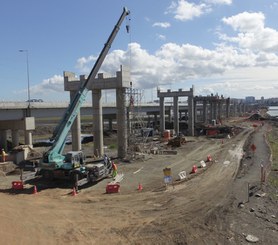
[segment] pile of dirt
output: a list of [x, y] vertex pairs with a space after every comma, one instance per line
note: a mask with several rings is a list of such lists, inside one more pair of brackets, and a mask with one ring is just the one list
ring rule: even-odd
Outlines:
[[186, 138], [183, 136], [179, 136], [175, 137], [169, 140], [167, 145], [174, 147], [181, 147], [181, 145], [186, 143]]
[[247, 119], [254, 121], [263, 120], [267, 119], [265, 117], [260, 114], [256, 113], [252, 115]]
[[13, 162], [9, 161], [9, 162], [0, 163], [0, 175], [3, 176], [4, 176], [9, 173], [15, 171], [15, 170], [17, 167]]

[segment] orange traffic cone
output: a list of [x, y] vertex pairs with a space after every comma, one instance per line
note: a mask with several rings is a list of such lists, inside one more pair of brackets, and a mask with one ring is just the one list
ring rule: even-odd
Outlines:
[[142, 191], [143, 189], [142, 184], [140, 182], [138, 186], [138, 191]]
[[208, 155], [207, 158], [207, 162], [211, 162], [212, 160], [212, 159], [211, 155]]
[[75, 187], [73, 187], [72, 196], [76, 196], [77, 194]]
[[37, 194], [37, 189], [36, 185], [34, 185], [33, 192], [33, 194]]
[[197, 166], [195, 165], [193, 165], [191, 173], [196, 173], [197, 171]]

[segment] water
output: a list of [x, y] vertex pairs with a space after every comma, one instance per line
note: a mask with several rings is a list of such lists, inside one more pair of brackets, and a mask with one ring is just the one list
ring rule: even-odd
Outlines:
[[270, 106], [268, 112], [267, 113], [271, 116], [278, 116], [278, 106]]

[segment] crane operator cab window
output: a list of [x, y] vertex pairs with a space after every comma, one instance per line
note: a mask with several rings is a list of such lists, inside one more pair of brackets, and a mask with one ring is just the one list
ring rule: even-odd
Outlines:
[[83, 153], [84, 152], [78, 151], [71, 151], [67, 153], [65, 157], [65, 161], [72, 164], [73, 168], [75, 168], [79, 167], [84, 164], [85, 157]]

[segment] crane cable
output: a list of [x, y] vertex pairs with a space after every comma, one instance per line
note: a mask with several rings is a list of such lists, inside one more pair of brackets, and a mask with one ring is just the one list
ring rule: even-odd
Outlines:
[[128, 16], [126, 16], [126, 30], [129, 35], [129, 41], [128, 45], [129, 49], [129, 61], [130, 71], [131, 69], [131, 44], [130, 46], [131, 42], [131, 30], [130, 32], [131, 28], [130, 29], [131, 18]]
[[[129, 59], [129, 67], [131, 73], [131, 54], [132, 56], [131, 51], [131, 30], [130, 26], [131, 20], [130, 16], [126, 16], [126, 30], [129, 36], [129, 41], [128, 45], [129, 51], [128, 49], [129, 55], [128, 53]], [[129, 107], [130, 105], [132, 109], [134, 105], [134, 100], [132, 90], [132, 80], [130, 83], [129, 101]]]

